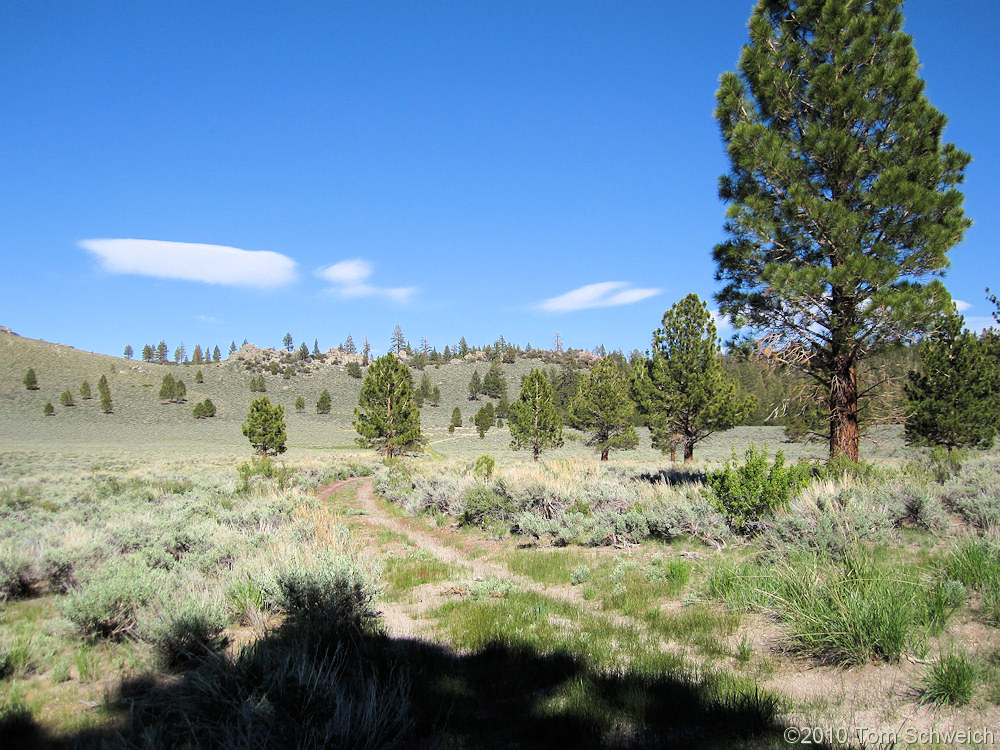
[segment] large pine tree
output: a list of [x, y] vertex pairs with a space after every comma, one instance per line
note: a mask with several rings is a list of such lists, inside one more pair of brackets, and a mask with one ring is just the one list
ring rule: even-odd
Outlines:
[[420, 427], [419, 409], [415, 400], [410, 370], [393, 354], [389, 353], [375, 360], [368, 369], [362, 386], [353, 424], [360, 436], [357, 441], [363, 447], [373, 448], [390, 458], [408, 451], [421, 450], [424, 440]]
[[269, 454], [279, 454], [285, 452], [286, 448], [285, 444], [287, 439], [283, 407], [279, 404], [272, 404], [267, 396], [263, 396], [252, 401], [247, 417], [247, 421], [242, 425], [243, 434], [248, 438], [253, 449], [261, 453], [263, 458], [267, 458]]
[[737, 327], [748, 326], [762, 354], [801, 368], [826, 395], [830, 453], [857, 460], [860, 430], [858, 364], [930, 327], [951, 305], [942, 283], [931, 278], [949, 265], [945, 253], [960, 240], [970, 223], [962, 210], [963, 196], [956, 188], [971, 157], [941, 139], [947, 119], [926, 100], [911, 37], [903, 33], [900, 0], [760, 0], [750, 20], [750, 42], [742, 51], [738, 71], [722, 75], [716, 111], [733, 170], [720, 181], [720, 196], [730, 204], [726, 226], [729, 239], [715, 248], [716, 277], [727, 284], [716, 298]]
[[574, 425], [590, 433], [587, 444], [600, 452], [602, 461], [607, 461], [611, 450], [628, 450], [638, 446], [638, 438], [633, 425], [635, 407], [629, 395], [628, 382], [623, 373], [612, 359], [605, 358], [596, 363], [589, 374], [582, 379], [570, 408]]
[[534, 370], [523, 380], [520, 396], [511, 406], [509, 412], [509, 428], [512, 438], [511, 447], [515, 450], [530, 447], [533, 452], [534, 461], [538, 461], [542, 449], [548, 447], [558, 447], [563, 444], [562, 431], [563, 422], [553, 403], [553, 393], [546, 377], [540, 370]]
[[679, 442], [683, 447], [684, 461], [692, 461], [695, 445], [717, 431], [729, 429], [744, 420], [754, 408], [754, 399], [739, 395], [734, 380], [723, 371], [716, 328], [706, 304], [694, 294], [689, 294], [663, 314], [661, 329], [654, 330], [651, 357], [639, 373], [636, 391], [649, 426], [654, 447], [673, 452], [673, 445]]

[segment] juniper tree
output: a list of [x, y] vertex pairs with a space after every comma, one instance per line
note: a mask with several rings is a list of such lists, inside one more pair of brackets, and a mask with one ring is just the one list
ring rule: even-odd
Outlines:
[[424, 372], [420, 380], [419, 391], [424, 400], [428, 400], [432, 392], [432, 385], [428, 374]]
[[487, 431], [496, 424], [496, 418], [494, 409], [492, 403], [488, 402], [478, 410], [473, 418], [473, 422], [477, 429], [480, 438], [483, 439]]
[[279, 454], [285, 452], [286, 448], [285, 444], [287, 439], [283, 407], [279, 404], [272, 405], [268, 397], [264, 396], [252, 401], [247, 417], [247, 421], [242, 426], [242, 432], [249, 440], [253, 449], [261, 453], [262, 457], [266, 459], [269, 454]]
[[168, 373], [163, 376], [161, 383], [161, 387], [158, 395], [161, 402], [175, 402], [176, 382], [172, 374]]
[[738, 395], [735, 382], [722, 369], [716, 328], [706, 304], [694, 294], [690, 294], [664, 313], [662, 327], [654, 331], [651, 356], [636, 379], [636, 392], [651, 433], [653, 447], [673, 453], [672, 447], [676, 441], [682, 444], [684, 461], [692, 460], [695, 445], [717, 431], [729, 429], [745, 419], [754, 407], [754, 399]]
[[98, 389], [99, 393], [100, 407], [103, 413], [111, 413], [113, 406], [109, 384], [106, 376], [102, 374], [98, 382]]
[[186, 387], [183, 380], [178, 379], [175, 384], [173, 400], [178, 403], [184, 402], [186, 398]]
[[555, 408], [552, 397], [552, 390], [544, 374], [538, 370], [534, 370], [523, 379], [520, 396], [511, 406], [509, 412], [509, 427], [512, 438], [511, 447], [515, 450], [528, 447], [532, 448], [534, 461], [538, 461], [542, 449], [549, 447], [557, 447], [563, 445], [562, 432], [562, 420]]
[[316, 404], [316, 409], [318, 414], [329, 414], [331, 410], [331, 396], [328, 390], [324, 389], [321, 393]]
[[43, 408], [43, 416], [53, 416], [55, 413], [55, 409], [51, 401], [47, 401]]
[[990, 448], [1000, 419], [1000, 375], [989, 351], [994, 333], [987, 332], [981, 337], [964, 329], [964, 318], [955, 313], [946, 317], [935, 332], [920, 345], [920, 370], [911, 373], [904, 388], [909, 412], [904, 432], [907, 443], [922, 445], [940, 445], [949, 449], [972, 447], [977, 448]]
[[194, 378], [196, 383], [200, 384], [204, 383], [203, 372], [199, 369], [196, 373]]
[[29, 368], [26, 372], [22, 382], [28, 391], [39, 390], [37, 377], [33, 368]]
[[638, 446], [638, 438], [633, 425], [635, 407], [630, 397], [628, 381], [613, 360], [605, 358], [596, 363], [589, 374], [583, 377], [569, 409], [575, 425], [590, 434], [586, 444], [600, 451], [601, 461], [607, 461], [611, 450], [628, 450]]
[[494, 361], [482, 381], [482, 392], [487, 396], [498, 399], [502, 396], [506, 394], [507, 388], [506, 381], [501, 368], [498, 362]]
[[475, 369], [468, 386], [469, 400], [477, 401], [482, 389], [482, 382], [478, 370]]
[[345, 368], [347, 374], [351, 377], [359, 379], [363, 377], [361, 367], [357, 361], [351, 360], [353, 361], [348, 362]]
[[432, 389], [428, 399], [432, 406], [436, 407], [440, 405], [442, 398], [441, 390], [439, 386], [435, 385]]
[[298, 414], [304, 412], [305, 407], [306, 403], [304, 398], [300, 395], [296, 399], [294, 403], [295, 409]]
[[88, 381], [84, 380], [80, 387], [80, 395], [82, 400], [88, 400], [92, 398], [92, 393]]
[[69, 407], [75, 405], [72, 393], [68, 390], [64, 390], [60, 396], [60, 404], [65, 407]]
[[421, 432], [419, 410], [413, 396], [413, 389], [410, 371], [394, 354], [388, 353], [373, 362], [364, 379], [353, 424], [360, 436], [356, 441], [363, 447], [373, 448], [390, 458], [408, 451], [421, 450], [424, 439]]
[[462, 419], [462, 415], [459, 407], [455, 407], [452, 413], [449, 425], [449, 432], [454, 432], [454, 429], [458, 427], [462, 427], [463, 423]]
[[963, 195], [957, 190], [971, 156], [941, 141], [947, 119], [926, 100], [911, 37], [903, 33], [899, 0], [767, 0], [758, 4], [750, 20], [750, 43], [743, 48], [738, 71], [722, 75], [716, 112], [733, 170], [720, 181], [720, 196], [729, 203], [726, 241], [715, 247], [716, 278], [726, 284], [715, 297], [736, 327], [747, 327], [763, 355], [802, 369], [823, 393], [828, 415], [830, 454], [857, 460], [865, 393], [858, 388], [858, 367], [874, 355], [927, 330], [950, 306], [949, 294], [936, 278], [949, 265], [945, 254], [971, 226], [962, 209]]
[[206, 398], [203, 403], [203, 412], [205, 416], [210, 418], [216, 416], [216, 408], [214, 404], [210, 398]]

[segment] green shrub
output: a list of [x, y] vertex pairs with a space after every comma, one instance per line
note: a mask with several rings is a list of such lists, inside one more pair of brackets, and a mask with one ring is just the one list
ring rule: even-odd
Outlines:
[[585, 564], [580, 564], [574, 568], [571, 572], [570, 580], [572, 585], [579, 585], [590, 580], [591, 574], [591, 569]]
[[921, 698], [922, 702], [935, 704], [964, 705], [970, 702], [974, 696], [979, 682], [980, 668], [964, 651], [955, 650], [941, 655], [939, 659], [931, 668], [927, 676]]
[[293, 624], [319, 628], [332, 634], [343, 633], [353, 629], [369, 630], [375, 626], [378, 616], [374, 603], [378, 592], [376, 584], [377, 576], [361, 567], [359, 561], [352, 557], [324, 552], [306, 562], [290, 562], [274, 573], [274, 599], [279, 608], [286, 613]]
[[222, 609], [218, 604], [189, 601], [165, 615], [148, 629], [144, 639], [153, 644], [162, 663], [168, 668], [197, 663], [210, 653], [217, 652], [226, 645], [227, 639], [223, 634], [225, 620]]
[[[255, 458], [250, 461], [237, 465], [237, 470], [240, 480], [237, 486], [237, 494], [245, 495], [268, 486], [280, 490], [285, 490], [294, 483], [295, 473], [294, 467], [276, 464], [268, 457]], [[266, 479], [271, 482], [262, 482]]]
[[38, 577], [32, 560], [25, 554], [17, 550], [6, 548], [0, 548], [0, 602], [10, 599], [15, 599], [28, 596], [35, 592], [38, 581]]
[[734, 450], [732, 462], [728, 462], [724, 468], [706, 473], [706, 480], [712, 490], [712, 500], [715, 507], [724, 514], [734, 530], [744, 533], [756, 530], [761, 519], [787, 507], [794, 494], [806, 484], [805, 470], [784, 466], [784, 454], [778, 451], [773, 464], [768, 464], [766, 451], [758, 451], [752, 443], [747, 451], [744, 464], [739, 467]]
[[137, 617], [139, 610], [151, 602], [161, 593], [170, 589], [163, 571], [151, 569], [145, 565], [134, 560], [118, 560], [107, 563], [83, 588], [68, 595], [62, 602], [61, 608], [63, 615], [77, 626], [84, 635], [118, 640], [138, 637], [139, 631]]
[[476, 458], [472, 470], [473, 476], [486, 482], [491, 480], [496, 468], [496, 462], [493, 456], [485, 454]]
[[264, 587], [255, 581], [248, 575], [244, 578], [231, 581], [226, 591], [226, 598], [231, 613], [235, 621], [242, 625], [251, 625], [258, 616], [268, 608], [267, 593]]
[[463, 494], [464, 506], [458, 520], [461, 525], [478, 526], [482, 528], [493, 527], [504, 524], [510, 521], [516, 511], [516, 507], [512, 500], [507, 495], [498, 493], [489, 487], [476, 486], [470, 489]]

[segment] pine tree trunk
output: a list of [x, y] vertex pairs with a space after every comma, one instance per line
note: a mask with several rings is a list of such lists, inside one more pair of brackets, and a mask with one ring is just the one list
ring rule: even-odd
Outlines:
[[602, 450], [601, 455], [601, 461], [608, 461], [609, 453], [609, 449], [606, 448]]
[[684, 439], [684, 448], [683, 457], [685, 463], [689, 462], [693, 460], [694, 441], [689, 439]]
[[533, 447], [533, 459], [535, 462], [539, 462], [540, 451], [538, 443], [536, 442]]
[[831, 380], [829, 400], [830, 418], [830, 457], [844, 456], [857, 463], [859, 456], [858, 391], [856, 364], [847, 357], [840, 357], [835, 360], [835, 365]]

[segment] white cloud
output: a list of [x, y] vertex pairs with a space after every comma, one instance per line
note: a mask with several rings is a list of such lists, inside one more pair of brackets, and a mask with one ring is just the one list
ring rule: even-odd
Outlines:
[[249, 251], [227, 246], [154, 240], [124, 239], [89, 239], [78, 242], [79, 246], [96, 256], [105, 270], [112, 273], [143, 275], [160, 278], [177, 279], [216, 284], [258, 287], [279, 287], [296, 279], [294, 260], [288, 257], [271, 251]]
[[628, 282], [603, 282], [584, 286], [556, 297], [545, 300], [537, 304], [535, 308], [549, 312], [568, 312], [598, 307], [610, 307], [631, 304], [659, 294], [661, 290], [653, 288], [637, 289], [629, 288]]
[[203, 314], [199, 314], [196, 318], [196, 320], [202, 323], [211, 324], [216, 324], [222, 322], [217, 318]]
[[365, 283], [374, 271], [371, 263], [362, 259], [350, 259], [317, 269], [316, 275], [335, 284], [329, 291], [345, 299], [351, 299], [365, 297], [383, 297], [399, 303], [405, 303], [417, 292], [417, 287], [378, 287]]
[[971, 304], [962, 300], [955, 299], [953, 301], [958, 312], [962, 313], [972, 308]]

